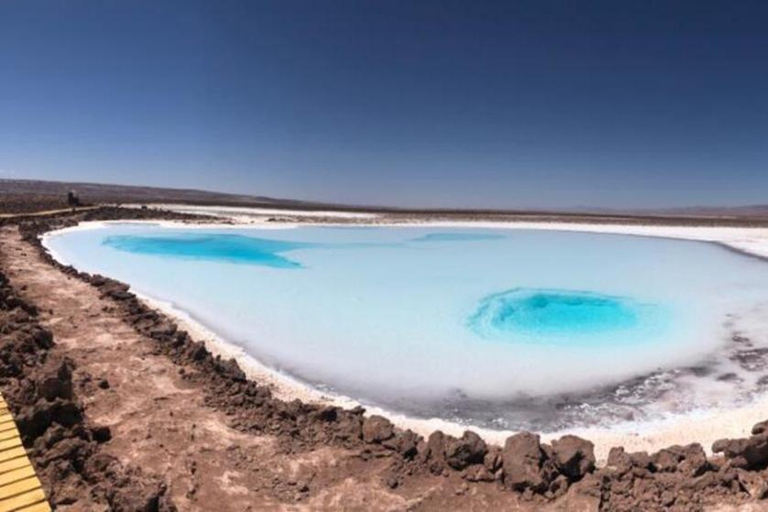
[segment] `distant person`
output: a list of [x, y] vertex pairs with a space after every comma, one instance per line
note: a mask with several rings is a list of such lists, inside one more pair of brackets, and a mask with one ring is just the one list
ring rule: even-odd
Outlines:
[[70, 207], [74, 208], [80, 206], [80, 201], [76, 191], [72, 190], [68, 192], [67, 197], [67, 203]]

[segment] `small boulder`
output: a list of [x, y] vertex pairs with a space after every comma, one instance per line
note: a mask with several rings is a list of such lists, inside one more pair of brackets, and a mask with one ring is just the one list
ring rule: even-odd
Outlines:
[[112, 437], [111, 431], [110, 427], [106, 426], [96, 426], [91, 428], [91, 433], [94, 441], [98, 443], [104, 443], [109, 441]]
[[761, 469], [768, 465], [768, 435], [764, 434], [751, 436], [750, 438], [732, 439], [722, 439], [715, 442], [712, 447], [713, 453], [723, 453], [724, 457], [729, 460], [731, 466], [738, 468], [749, 469]]
[[509, 437], [506, 441], [502, 453], [502, 461], [504, 473], [504, 482], [506, 486], [514, 490], [523, 491], [530, 489], [535, 492], [543, 492], [549, 486], [542, 474], [542, 466], [544, 455], [541, 448], [539, 436], [528, 432], [522, 432]]
[[572, 482], [578, 481], [588, 473], [594, 470], [596, 460], [594, 453], [594, 446], [592, 442], [580, 438], [572, 435], [567, 435], [557, 440], [552, 442], [553, 459], [558, 470], [567, 477]]
[[768, 420], [765, 420], [754, 425], [751, 431], [752, 436], [753, 435], [759, 435], [768, 432]]
[[765, 476], [757, 472], [747, 471], [740, 468], [737, 472], [737, 478], [740, 485], [754, 500], [764, 500], [768, 495], [768, 480], [766, 480]]
[[411, 430], [405, 430], [396, 434], [393, 438], [383, 441], [382, 445], [397, 452], [405, 458], [410, 459], [414, 458], [418, 452], [418, 444], [421, 438]]
[[647, 452], [643, 451], [629, 453], [632, 461], [632, 465], [636, 468], [646, 470], [651, 470], [653, 467], [653, 462], [651, 456]]
[[362, 436], [362, 419], [360, 415], [352, 413], [348, 411], [343, 411], [338, 413], [336, 428], [336, 435], [343, 439], [350, 440], [359, 440]]
[[475, 433], [467, 430], [460, 439], [450, 438], [445, 444], [445, 457], [448, 465], [457, 470], [461, 470], [472, 464], [482, 464], [487, 450], [486, 443]]
[[497, 446], [489, 446], [483, 462], [485, 466], [488, 471], [495, 474], [502, 466], [502, 462], [501, 449]]
[[40, 395], [50, 401], [56, 398], [72, 399], [72, 373], [70, 364], [68, 360], [64, 360], [48, 359], [39, 372], [40, 376], [37, 381], [37, 388]]
[[364, 419], [362, 430], [363, 440], [367, 443], [380, 443], [393, 437], [394, 435], [394, 428], [391, 422], [382, 416], [374, 415]]
[[710, 466], [705, 452], [702, 446], [696, 442], [679, 448], [678, 452], [680, 459], [678, 466], [678, 471], [688, 476], [695, 477], [699, 476], [705, 472]]
[[231, 358], [227, 360], [222, 360], [218, 355], [215, 364], [217, 371], [223, 376], [239, 382], [243, 382], [246, 381], [246, 375], [234, 358]]
[[565, 497], [556, 510], [587, 512], [599, 512], [601, 503], [601, 491], [602, 485], [600, 480], [594, 475], [590, 474], [577, 483], [570, 487]]
[[673, 472], [677, 471], [678, 463], [678, 459], [677, 455], [668, 449], [663, 449], [652, 455], [653, 464], [657, 471], [662, 472]]
[[632, 468], [633, 464], [631, 456], [625, 451], [623, 447], [614, 447], [610, 449], [607, 461], [606, 468], [611, 471], [614, 471], [621, 475], [628, 473]]
[[450, 438], [438, 430], [433, 432], [429, 437], [423, 450], [422, 455], [423, 460], [429, 469], [433, 474], [441, 474], [444, 470], [446, 465], [445, 456], [445, 447], [446, 439]]
[[556, 477], [550, 484], [546, 495], [551, 498], [557, 498], [565, 494], [569, 487], [569, 480], [566, 476], [561, 474]]
[[97, 481], [104, 478], [105, 474], [113, 467], [119, 465], [119, 463], [115, 457], [102, 453], [96, 453], [86, 459], [83, 470], [83, 474], [88, 478]]

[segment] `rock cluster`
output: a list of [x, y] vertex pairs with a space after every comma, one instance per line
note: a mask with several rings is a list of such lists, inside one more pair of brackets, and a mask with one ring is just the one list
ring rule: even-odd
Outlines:
[[100, 445], [111, 438], [108, 427], [91, 425], [85, 421], [81, 408], [73, 389], [73, 363], [58, 352], [50, 332], [38, 325], [36, 308], [17, 295], [5, 275], [0, 271], [0, 386], [14, 415], [24, 444], [54, 506], [83, 510], [98, 506], [105, 509], [120, 511], [170, 511], [176, 509], [165, 495], [165, 486], [161, 480], [131, 468], [127, 468], [114, 458], [101, 452]]
[[768, 464], [768, 422], [764, 421], [757, 424], [753, 427], [751, 436], [747, 438], [737, 439], [722, 439], [715, 442], [712, 448], [714, 453], [722, 453], [728, 459], [733, 467], [750, 470], [765, 468]]

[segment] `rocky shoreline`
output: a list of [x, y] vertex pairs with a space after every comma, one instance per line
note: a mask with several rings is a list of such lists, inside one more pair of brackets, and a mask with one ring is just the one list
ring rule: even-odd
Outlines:
[[[606, 467], [596, 468], [592, 442], [568, 435], [549, 444], [541, 443], [537, 435], [525, 432], [509, 437], [503, 447], [489, 446], [476, 433], [466, 432], [460, 439], [436, 431], [426, 439], [409, 430], [400, 430], [384, 417], [365, 416], [363, 408], [347, 410], [336, 407], [275, 399], [268, 388], [248, 380], [236, 361], [213, 356], [204, 345], [194, 340], [168, 317], [146, 306], [123, 284], [108, 278], [81, 273], [54, 260], [40, 244], [39, 235], [87, 220], [141, 219], [199, 221], [199, 216], [133, 209], [103, 208], [74, 215], [23, 221], [18, 224], [23, 239], [37, 249], [39, 257], [66, 274], [93, 285], [132, 329], [154, 340], [156, 352], [174, 361], [185, 380], [204, 393], [206, 404], [227, 414], [233, 427], [245, 433], [275, 435], [285, 455], [331, 446], [359, 451], [372, 460], [387, 456], [392, 461], [380, 477], [387, 488], [396, 490], [412, 478], [462, 478], [470, 493], [472, 485], [491, 485], [503, 492], [517, 493], [534, 508], [555, 507], [571, 510], [652, 510], [656, 509], [701, 510], [708, 504], [736, 504], [763, 499], [768, 493], [768, 432], [763, 424], [757, 424], [750, 438], [717, 441], [712, 451], [722, 454], [708, 459], [701, 445], [673, 446], [652, 454], [624, 452], [622, 448], [612, 449]], [[24, 371], [62, 374], [64, 384], [47, 393], [38, 377], [13, 376], [3, 383], [3, 391], [15, 412], [23, 418], [25, 407], [33, 409], [40, 402], [56, 404], [67, 396], [67, 363], [47, 363], [47, 354], [55, 345], [43, 334], [42, 347], [14, 344], [4, 335], [0, 352], [3, 362], [25, 355]], [[98, 456], [98, 440], [108, 436], [102, 427], [86, 427], [68, 418], [53, 416], [43, 432], [31, 422], [20, 421], [26, 446], [35, 445], [32, 456], [52, 497], [73, 476], [46, 469], [53, 449], [41, 441], [47, 431], [79, 427], [77, 437], [88, 447], [86, 461]], [[172, 510], [173, 505], [163, 498], [163, 483], [148, 484], [146, 475], [136, 476], [130, 469], [109, 471], [109, 475], [127, 474], [125, 487], [154, 488], [153, 501], [144, 508], [125, 506], [122, 510]], [[18, 323], [16, 313], [3, 317], [2, 331], [17, 332]], [[17, 311], [20, 298], [0, 303], [3, 313]], [[90, 466], [66, 452], [63, 460], [74, 467]], [[7, 283], [3, 288], [12, 299], [18, 295]], [[75, 394], [68, 399], [76, 405]], [[14, 389], [27, 389], [26, 395]], [[78, 499], [89, 499], [85, 493]]]
[[143, 473], [139, 468], [126, 467], [117, 459], [101, 452], [101, 445], [111, 439], [111, 432], [107, 426], [93, 425], [86, 421], [78, 395], [79, 383], [73, 382], [73, 362], [57, 348], [50, 332], [38, 324], [38, 308], [18, 296], [5, 274], [0, 271], [0, 386], [14, 416], [25, 446], [52, 504], [61, 507], [87, 504], [92, 509], [123, 511], [147, 510], [172, 511], [176, 509], [165, 495], [166, 488], [161, 478]]

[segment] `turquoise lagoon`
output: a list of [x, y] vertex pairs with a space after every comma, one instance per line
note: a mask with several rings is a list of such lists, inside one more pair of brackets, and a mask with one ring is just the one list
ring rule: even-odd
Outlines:
[[[575, 397], [581, 412], [590, 408], [605, 414], [603, 401], [616, 402], [616, 396], [605, 390], [631, 379], [714, 360], [727, 345], [736, 322], [749, 323], [751, 313], [768, 303], [768, 267], [766, 263], [705, 243], [627, 236], [524, 230], [393, 227], [361, 228], [304, 227], [289, 229], [205, 229], [116, 224], [94, 229], [70, 231], [50, 237], [46, 243], [60, 259], [84, 271], [104, 274], [129, 283], [139, 292], [174, 304], [260, 361], [324, 389], [408, 413], [480, 423], [487, 426], [551, 428], [564, 425], [563, 396]], [[638, 397], [634, 408], [653, 408], [655, 398]], [[717, 387], [711, 399], [722, 400], [723, 390]], [[584, 417], [571, 413], [569, 421]]]

